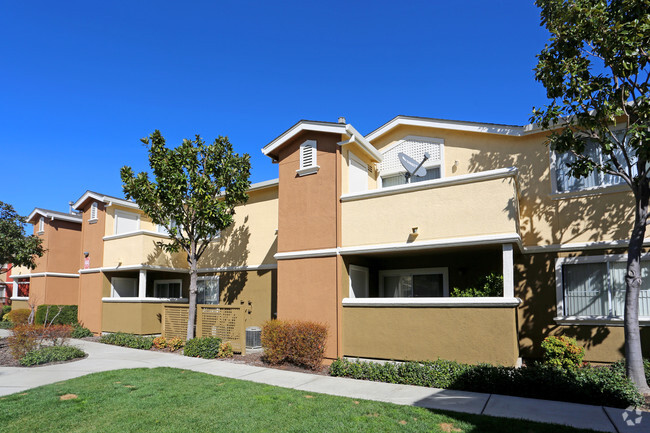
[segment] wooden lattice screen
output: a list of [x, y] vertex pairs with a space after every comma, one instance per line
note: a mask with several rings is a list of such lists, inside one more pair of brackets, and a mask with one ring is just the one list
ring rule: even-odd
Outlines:
[[234, 351], [245, 355], [246, 345], [245, 335], [244, 312], [243, 307], [231, 306], [209, 305], [199, 305], [197, 313], [197, 336], [202, 337], [220, 337], [224, 342], [228, 341], [231, 342]]
[[163, 307], [162, 323], [163, 321], [162, 332], [162, 336], [166, 338], [166, 339], [176, 337], [181, 338], [184, 342], [187, 336], [188, 316], [189, 312], [188, 305], [180, 304], [164, 304]]

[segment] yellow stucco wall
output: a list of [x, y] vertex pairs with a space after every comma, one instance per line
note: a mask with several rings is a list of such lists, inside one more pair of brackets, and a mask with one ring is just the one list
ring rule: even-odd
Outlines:
[[122, 266], [143, 264], [168, 267], [173, 268], [187, 268], [187, 264], [186, 255], [181, 252], [170, 254], [157, 245], [157, 242], [165, 241], [164, 237], [148, 234], [136, 234], [136, 235], [106, 240], [104, 242], [103, 266], [110, 267], [121, 265]]
[[12, 275], [24, 275], [33, 273], [34, 272], [30, 269], [24, 266], [14, 266], [16, 267], [12, 267], [11, 272]]
[[11, 306], [12, 310], [25, 309], [30, 309], [28, 302], [29, 301], [20, 301], [14, 300], [13, 302], [12, 300]]
[[119, 303], [107, 302], [102, 302], [102, 332], [124, 332], [143, 335], [152, 334], [161, 334], [162, 303], [136, 302], [123, 302]]
[[371, 358], [403, 360], [434, 360], [439, 358], [467, 363], [486, 362], [503, 365], [515, 365], [518, 357], [518, 347], [515, 308], [472, 308], [428, 307], [416, 308], [392, 307], [343, 307], [343, 355]]
[[407, 242], [413, 227], [418, 227], [417, 242], [439, 239], [492, 234], [516, 233], [518, 220], [516, 200], [517, 194], [514, 178], [508, 177], [460, 185], [446, 186], [411, 192], [342, 202], [342, 238], [343, 246], [349, 246], [403, 242]]

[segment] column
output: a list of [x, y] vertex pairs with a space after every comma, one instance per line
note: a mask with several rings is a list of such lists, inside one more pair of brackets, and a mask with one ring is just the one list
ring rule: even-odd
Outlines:
[[144, 298], [146, 297], [147, 277], [147, 273], [146, 269], [141, 269], [139, 272], [139, 284], [138, 297], [140, 298]]
[[513, 251], [513, 244], [503, 244], [502, 247], [503, 269], [502, 268], [503, 276], [503, 281], [504, 287], [503, 296], [506, 298], [510, 298], [514, 297], [514, 274]]

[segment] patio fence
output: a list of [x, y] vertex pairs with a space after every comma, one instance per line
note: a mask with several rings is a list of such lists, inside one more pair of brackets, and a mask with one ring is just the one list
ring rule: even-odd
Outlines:
[[[209, 305], [197, 305], [196, 337], [219, 337], [222, 341], [231, 343], [234, 352], [246, 354], [244, 311], [243, 307], [235, 306]], [[186, 340], [189, 306], [185, 304], [163, 304], [162, 335], [166, 338], [177, 337]]]

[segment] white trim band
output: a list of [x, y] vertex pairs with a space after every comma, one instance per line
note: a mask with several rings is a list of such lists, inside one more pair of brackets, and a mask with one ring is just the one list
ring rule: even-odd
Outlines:
[[510, 298], [498, 297], [481, 297], [473, 298], [459, 297], [455, 298], [445, 297], [440, 298], [345, 298], [341, 301], [343, 306], [356, 307], [516, 307], [520, 305], [522, 301], [518, 298], [514, 297]]
[[185, 303], [189, 302], [187, 298], [159, 298], [149, 297], [145, 298], [135, 297], [103, 297], [101, 302], [110, 303]]
[[[189, 273], [189, 269], [185, 268], [169, 268], [160, 266], [146, 265], [126, 265], [128, 266], [107, 267], [84, 269], [79, 270], [79, 274], [86, 274], [104, 272], [128, 271], [137, 270], [147, 270], [184, 273]], [[272, 270], [277, 268], [277, 264], [262, 264], [260, 265], [240, 266], [211, 268], [202, 268], [197, 270], [199, 274], [203, 273], [218, 272], [241, 271]]]
[[73, 278], [77, 278], [80, 276], [77, 274], [67, 273], [45, 272], [28, 274], [16, 275], [11, 275], [12, 279], [35, 278], [36, 277], [52, 277]]
[[29, 301], [29, 297], [17, 296], [9, 298], [13, 301]]
[[367, 191], [343, 194], [340, 198], [342, 202], [378, 197], [435, 188], [459, 185], [509, 177], [515, 177], [518, 172], [517, 167], [510, 167], [480, 172], [461, 175], [425, 181], [394, 186]]
[[277, 253], [273, 256], [276, 260], [280, 260], [300, 258], [325, 257], [336, 256], [339, 252], [339, 248], [327, 248], [329, 249], [307, 250], [301, 251], [283, 252]]
[[[598, 316], [560, 316], [553, 319], [557, 324], [569, 326], [572, 325], [606, 326], [624, 326], [624, 318], [620, 317]], [[650, 326], [650, 317], [639, 317], [639, 326]]]
[[109, 235], [103, 237], [104, 241], [129, 237], [140, 235], [147, 235], [155, 237], [170, 239], [170, 235], [166, 234], [148, 230], [138, 230], [135, 231], [124, 233]]
[[[549, 252], [572, 251], [617, 248], [624, 248], [628, 247], [630, 240], [628, 239], [622, 239], [624, 240], [603, 241], [578, 243], [556, 244], [529, 246], [523, 246], [523, 253], [538, 253]], [[643, 243], [644, 247], [650, 245], [650, 238], [646, 238]]]

